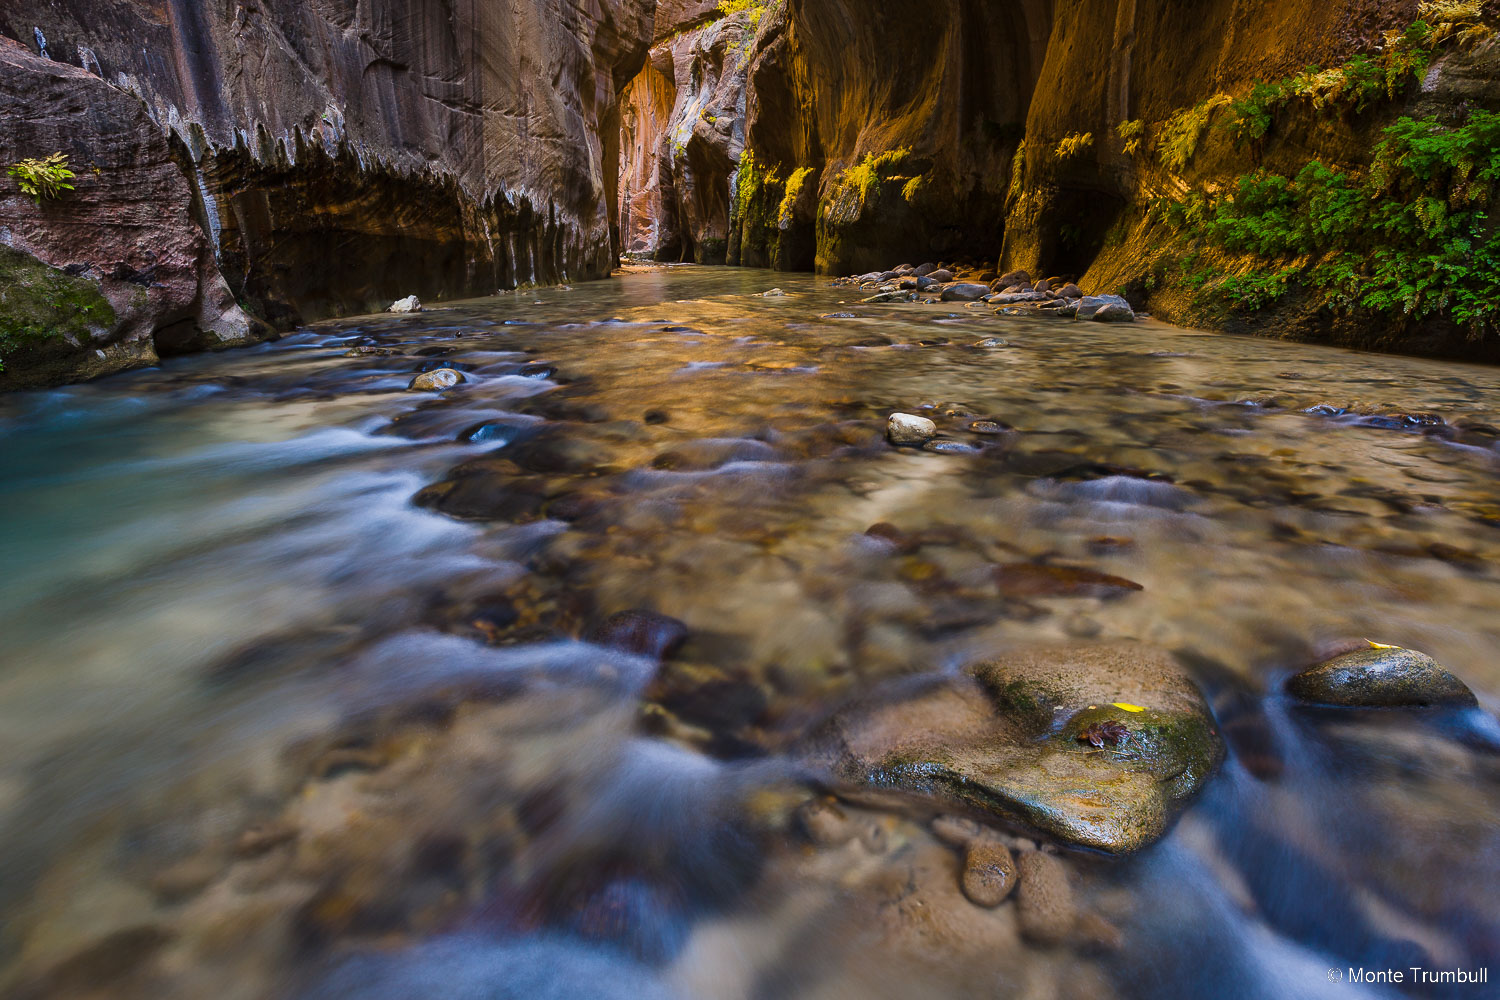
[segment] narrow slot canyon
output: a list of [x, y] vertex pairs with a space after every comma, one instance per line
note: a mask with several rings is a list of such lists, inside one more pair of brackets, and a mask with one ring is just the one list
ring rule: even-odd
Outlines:
[[1483, 997], [1500, 959], [1500, 0], [331, 0], [0, 0], [0, 985], [4, 1000], [1326, 1000]]

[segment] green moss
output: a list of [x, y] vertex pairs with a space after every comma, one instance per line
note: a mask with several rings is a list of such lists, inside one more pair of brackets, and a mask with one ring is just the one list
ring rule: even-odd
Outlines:
[[48, 266], [28, 255], [6, 247], [0, 247], [0, 360], [19, 353], [88, 343], [96, 330], [113, 328], [116, 321], [116, 313], [94, 283]]
[[878, 196], [883, 182], [887, 180], [908, 181], [908, 177], [899, 174], [899, 170], [911, 154], [910, 148], [901, 148], [878, 154], [866, 154], [861, 162], [845, 171], [839, 176], [839, 183], [858, 191], [862, 205]]
[[1233, 101], [1223, 124], [1239, 146], [1258, 144], [1272, 129], [1279, 113], [1296, 102], [1317, 111], [1362, 112], [1375, 101], [1395, 99], [1411, 84], [1421, 81], [1439, 48], [1447, 46], [1468, 47], [1493, 34], [1490, 28], [1480, 22], [1481, 4], [1462, 0], [1442, 0], [1420, 5], [1422, 18], [1403, 29], [1386, 32], [1378, 51], [1358, 54], [1336, 68], [1323, 69], [1313, 65], [1294, 75], [1278, 81], [1256, 81], [1249, 93]]
[[779, 206], [777, 215], [779, 225], [783, 227], [790, 225], [793, 220], [796, 202], [801, 196], [806, 180], [814, 172], [812, 167], [804, 167], [794, 170], [786, 182], [785, 193]]
[[760, 163], [748, 148], [742, 155], [735, 181], [732, 227], [738, 234], [738, 256], [731, 255], [732, 262], [748, 266], [769, 266], [777, 248], [781, 207], [785, 198], [787, 181], [780, 176], [779, 168]]
[[1311, 160], [1293, 177], [1262, 170], [1238, 177], [1230, 194], [1214, 198], [1197, 191], [1156, 209], [1186, 244], [1251, 257], [1259, 262], [1254, 272], [1204, 285], [1224, 303], [1242, 311], [1255, 311], [1275, 302], [1293, 281], [1320, 293], [1326, 306], [1336, 310], [1360, 309], [1416, 319], [1440, 315], [1466, 328], [1478, 339], [1500, 324], [1500, 232], [1489, 221], [1487, 209], [1500, 193], [1500, 113], [1476, 111], [1459, 127], [1447, 127], [1433, 118], [1402, 118], [1386, 129], [1367, 172], [1357, 173]]
[[1119, 744], [1100, 750], [1109, 762], [1130, 770], [1143, 771], [1161, 780], [1174, 780], [1186, 775], [1200, 777], [1208, 772], [1218, 760], [1219, 744], [1206, 720], [1197, 714], [1170, 714], [1153, 711], [1129, 712], [1113, 705], [1103, 705], [1076, 713], [1054, 739], [1061, 748], [1074, 752], [1090, 752], [1089, 745], [1078, 738], [1089, 726], [1103, 722], [1117, 722], [1125, 727], [1127, 735]]

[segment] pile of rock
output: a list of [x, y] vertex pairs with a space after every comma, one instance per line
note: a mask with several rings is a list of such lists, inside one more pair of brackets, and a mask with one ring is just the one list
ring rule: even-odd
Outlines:
[[998, 275], [994, 270], [982, 270], [938, 263], [925, 263], [917, 267], [907, 264], [882, 272], [874, 272], [838, 279], [835, 284], [855, 286], [866, 293], [863, 303], [911, 302], [949, 302], [984, 303], [995, 307], [998, 315], [1016, 315], [1031, 312], [1065, 318], [1111, 322], [1134, 321], [1135, 313], [1123, 297], [1115, 295], [1087, 296], [1076, 283], [1061, 277], [1034, 279], [1022, 269]]

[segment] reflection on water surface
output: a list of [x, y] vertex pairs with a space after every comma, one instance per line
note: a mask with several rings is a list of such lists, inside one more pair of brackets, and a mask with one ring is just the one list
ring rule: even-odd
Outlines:
[[[0, 984], [24, 997], [908, 997], [1247, 996], [1481, 995], [1471, 985], [1358, 987], [1329, 980], [1328, 968], [1482, 968], [1500, 960], [1500, 791], [1493, 712], [1500, 689], [1500, 370], [1201, 334], [1148, 322], [1122, 328], [918, 305], [866, 306], [824, 280], [751, 271], [672, 268], [566, 290], [523, 292], [424, 313], [324, 324], [271, 345], [4, 402], [0, 711], [0, 901], [6, 910]], [[1173, 651], [1213, 706], [1229, 757], [1164, 841], [1124, 861], [1062, 849], [1019, 828], [1001, 834], [1016, 857], [1035, 854], [1016, 897], [988, 910], [961, 892], [962, 854], [917, 812], [807, 801], [821, 778], [802, 751], [830, 711], [850, 701], [1033, 643], [1125, 639]], [[1286, 675], [1361, 636], [1428, 651], [1477, 691], [1480, 711], [1340, 713], [1292, 706], [1279, 691]], [[940, 425], [936, 448], [894, 450], [882, 437], [891, 410], [925, 413]], [[468, 381], [443, 395], [404, 392], [414, 374], [449, 365]]]

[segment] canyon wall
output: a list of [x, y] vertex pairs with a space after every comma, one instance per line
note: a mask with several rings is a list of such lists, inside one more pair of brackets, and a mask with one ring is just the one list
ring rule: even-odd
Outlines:
[[[79, 175], [73, 195], [31, 207], [23, 236], [15, 226], [0, 228], [0, 242], [85, 277], [141, 264], [78, 241], [81, 217], [108, 228], [94, 208], [157, 205], [166, 216], [192, 216], [200, 231], [157, 242], [156, 252], [175, 260], [193, 257], [205, 237], [214, 261], [200, 269], [210, 298], [218, 294], [215, 269], [252, 319], [225, 311], [231, 330], [207, 316], [198, 331], [184, 331], [181, 299], [150, 322], [134, 318], [94, 330], [91, 341], [119, 367], [146, 361], [156, 352], [255, 337], [262, 321], [280, 329], [313, 318], [368, 311], [408, 293], [427, 299], [486, 294], [521, 283], [602, 277], [614, 264], [620, 90], [640, 70], [654, 35], [654, 0], [256, 0], [205, 3], [200, 0], [0, 0], [0, 34], [29, 49], [0, 65], [5, 92], [13, 96], [46, 86], [57, 96], [51, 110], [34, 102], [5, 116], [67, 120], [68, 111], [129, 102], [139, 165], [105, 153], [103, 137], [85, 128], [7, 134], [2, 154], [9, 160], [66, 151]], [[3, 191], [6, 220], [28, 210], [14, 185]], [[23, 378], [29, 349], [13, 352], [5, 379]], [[126, 112], [79, 114], [112, 129]], [[164, 162], [175, 163], [184, 184], [159, 177]], [[79, 376], [102, 369], [79, 358]], [[53, 364], [44, 382], [67, 373]], [[77, 68], [60, 77], [48, 64]]]
[[[1245, 215], [1242, 235], [1228, 240], [1201, 220], [1219, 206], [1250, 205], [1284, 178], [1286, 191], [1313, 190], [1296, 179], [1311, 163], [1339, 189], [1361, 190], [1362, 214], [1397, 213], [1431, 195], [1460, 208], [1439, 178], [1449, 166], [1433, 161], [1433, 190], [1392, 179], [1378, 192], [1364, 182], [1392, 126], [1409, 121], [1434, 138], [1460, 135], [1482, 112], [1500, 110], [1500, 50], [1492, 31], [1496, 5], [1338, 0], [1322, 3], [1221, 0], [1208, 4], [1171, 0], [1058, 0], [1048, 54], [1027, 115], [1026, 143], [1009, 200], [999, 267], [1075, 275], [1087, 289], [1121, 293], [1161, 318], [1186, 325], [1375, 349], [1500, 360], [1500, 334], [1492, 321], [1457, 323], [1440, 304], [1452, 292], [1495, 281], [1480, 259], [1457, 266], [1427, 296], [1383, 303], [1369, 257], [1412, 257], [1408, 273], [1421, 271], [1422, 235], [1366, 232], [1341, 243], [1337, 230], [1359, 230], [1306, 193], [1292, 211], [1309, 234], [1298, 242], [1273, 217]], [[1326, 277], [1332, 265], [1349, 271], [1338, 288]], [[1085, 134], [1093, 141], [1072, 151], [1066, 140]], [[1420, 17], [1430, 27], [1411, 30]]]
[[[621, 250], [649, 258], [847, 273], [938, 259], [1075, 276], [1091, 291], [1120, 291], [1157, 314], [1183, 323], [1404, 349], [1473, 353], [1476, 334], [1433, 319], [1337, 310], [1265, 262], [1197, 246], [1154, 209], [1185, 198], [1219, 199], [1261, 169], [1293, 175], [1312, 159], [1358, 174], [1388, 126], [1408, 115], [1432, 115], [1453, 129], [1500, 103], [1500, 50], [1474, 11], [1493, 21], [1495, 1], [1424, 5], [1466, 26], [1435, 32], [1417, 77], [1395, 75], [1381, 98], [1323, 106], [1324, 72], [1355, 56], [1385, 67], [1399, 46], [1381, 36], [1418, 18], [1417, 1], [1333, 0], [933, 0], [919, 9], [853, 0], [514, 0], [0, 0], [0, 162], [68, 153], [77, 190], [38, 203], [1, 182], [0, 386], [57, 382], [151, 362], [162, 354], [249, 342], [308, 320], [373, 310], [406, 293], [432, 300], [608, 274]], [[1270, 81], [1287, 80], [1310, 63], [1313, 99], [1282, 99], [1265, 130], [1246, 143], [1229, 117]], [[1204, 292], [1245, 284], [1275, 293], [1225, 304]]]

